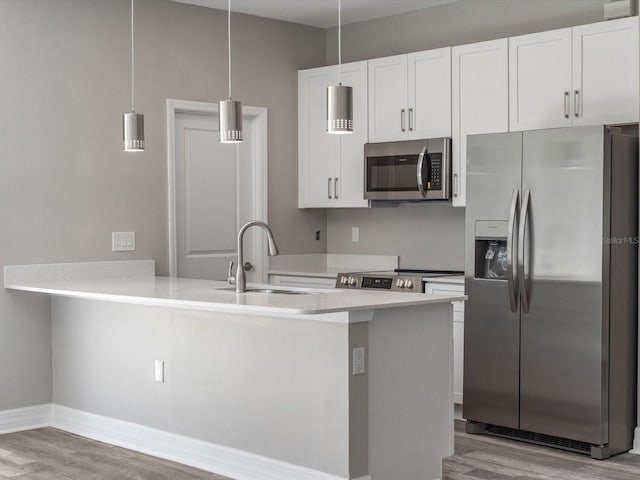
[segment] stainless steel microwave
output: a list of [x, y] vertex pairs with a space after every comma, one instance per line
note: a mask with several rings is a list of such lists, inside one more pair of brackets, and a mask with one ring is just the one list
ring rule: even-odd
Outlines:
[[365, 199], [374, 200], [403, 201], [451, 200], [451, 138], [437, 138], [431, 139], [365, 144], [364, 151], [365, 185], [364, 192]]

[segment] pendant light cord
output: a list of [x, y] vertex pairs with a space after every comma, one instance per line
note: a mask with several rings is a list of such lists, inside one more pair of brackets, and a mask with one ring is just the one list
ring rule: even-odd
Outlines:
[[131, 107], [132, 113], [134, 110], [134, 78], [135, 80], [134, 71], [134, 0], [131, 0]]
[[230, 100], [231, 98], [231, 41], [231, 0], [228, 0], [228, 95]]
[[339, 11], [338, 12], [338, 62], [339, 60], [338, 69], [338, 76], [339, 84], [341, 84], [341, 65], [342, 61], [341, 42], [341, 0], [338, 0]]

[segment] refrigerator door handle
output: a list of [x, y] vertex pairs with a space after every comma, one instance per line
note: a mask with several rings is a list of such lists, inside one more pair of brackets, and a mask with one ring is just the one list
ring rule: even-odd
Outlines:
[[[521, 284], [520, 294], [523, 313], [529, 313], [529, 294], [528, 281], [525, 270], [525, 235], [527, 231], [529, 214], [530, 190], [525, 190], [522, 203], [521, 218], [522, 220], [519, 226], [519, 238], [518, 242], [519, 246], [518, 255], [518, 274]], [[529, 235], [529, 244], [531, 241], [531, 235]]]
[[515, 248], [517, 256], [518, 248], [518, 241], [514, 242], [513, 230], [519, 224], [519, 190], [514, 188], [512, 196], [508, 223], [507, 246], [507, 280], [511, 312], [517, 312], [518, 306], [518, 290], [519, 284], [517, 274], [514, 278], [514, 271], [513, 252]]

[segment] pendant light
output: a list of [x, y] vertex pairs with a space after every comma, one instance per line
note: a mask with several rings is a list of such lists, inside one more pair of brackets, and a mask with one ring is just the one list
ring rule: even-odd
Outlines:
[[228, 0], [228, 93], [229, 91], [228, 99], [219, 102], [219, 110], [218, 114], [219, 126], [219, 139], [220, 143], [240, 143], [243, 141], [242, 122], [242, 106], [241, 102], [232, 100], [231, 93], [231, 0]]
[[341, 0], [338, 0], [338, 78], [339, 84], [336, 86], [331, 86], [327, 87], [327, 133], [332, 134], [348, 134], [353, 133], [353, 89], [349, 86], [343, 86], [341, 82], [341, 65], [342, 61], [341, 52]]
[[134, 0], [131, 0], [131, 109], [132, 111], [123, 115], [123, 150], [127, 152], [139, 152], [144, 151], [145, 147], [144, 132], [144, 115], [135, 112], [134, 107], [134, 17]]

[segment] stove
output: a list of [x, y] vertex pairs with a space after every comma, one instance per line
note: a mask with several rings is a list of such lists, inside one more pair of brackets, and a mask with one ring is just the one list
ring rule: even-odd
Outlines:
[[340, 273], [336, 280], [336, 288], [349, 289], [360, 289], [377, 290], [412, 293], [424, 293], [425, 289], [424, 284], [424, 279], [436, 277], [456, 275], [463, 275], [464, 271], [446, 270], [396, 269], [392, 271], [358, 272], [346, 273]]

